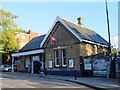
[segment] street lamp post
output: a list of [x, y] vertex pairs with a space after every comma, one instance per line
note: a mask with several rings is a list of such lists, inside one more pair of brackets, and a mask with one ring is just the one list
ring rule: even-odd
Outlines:
[[110, 33], [110, 29], [109, 22], [108, 11], [107, 0], [106, 1], [106, 10], [107, 18], [108, 30], [109, 43], [109, 55], [111, 62], [110, 66], [110, 70], [109, 77], [111, 78], [115, 78], [116, 76], [115, 63], [115, 59], [112, 60], [111, 55], [111, 46]]
[[108, 33], [109, 43], [108, 48], [109, 46], [109, 50], [108, 53], [110, 57], [111, 55], [111, 46], [110, 33], [110, 29], [109, 22], [108, 9], [107, 0], [106, 1], [106, 11], [107, 19], [108, 29]]

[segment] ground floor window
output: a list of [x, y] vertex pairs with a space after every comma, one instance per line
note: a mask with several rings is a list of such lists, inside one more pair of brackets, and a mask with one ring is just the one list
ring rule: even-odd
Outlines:
[[62, 66], [66, 66], [66, 49], [62, 49], [61, 52], [62, 50]]
[[54, 57], [55, 63], [55, 67], [60, 67], [58, 66], [65, 67], [67, 66], [67, 64], [66, 51], [66, 49], [58, 49], [54, 50], [54, 55], [55, 59]]
[[55, 50], [54, 54], [55, 56], [55, 66], [58, 67], [59, 67], [59, 50]]

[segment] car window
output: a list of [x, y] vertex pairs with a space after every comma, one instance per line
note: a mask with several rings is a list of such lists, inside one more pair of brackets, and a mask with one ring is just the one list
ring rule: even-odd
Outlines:
[[10, 65], [6, 66], [9, 67], [10, 67]]
[[7, 65], [4, 65], [4, 67], [7, 67]]

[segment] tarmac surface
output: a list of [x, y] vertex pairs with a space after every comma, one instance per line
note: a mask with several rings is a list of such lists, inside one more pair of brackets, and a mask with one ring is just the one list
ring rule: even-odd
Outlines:
[[53, 80], [58, 80], [70, 82], [83, 86], [93, 89], [98, 90], [98, 89], [103, 90], [120, 90], [120, 80], [117, 78], [111, 79], [113, 78], [98, 77], [77, 77], [75, 81], [75, 77], [65, 76], [61, 76], [51, 75], [47, 75], [47, 76], [44, 74], [34, 74], [28, 73], [14, 72], [7, 72], [5, 73], [16, 75], [23, 75], [27, 76], [38, 77], [52, 81]]

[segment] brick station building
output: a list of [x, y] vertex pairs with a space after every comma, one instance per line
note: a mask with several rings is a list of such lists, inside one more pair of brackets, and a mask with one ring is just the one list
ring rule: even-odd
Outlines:
[[[83, 18], [78, 18], [78, 24], [71, 22], [60, 17], [57, 17], [53, 24], [51, 28], [48, 32], [44, 38], [40, 44], [39, 42], [40, 49], [41, 47], [44, 51], [45, 58], [44, 59], [45, 66], [43, 67], [47, 69], [48, 74], [58, 75], [73, 76], [74, 76], [74, 72], [76, 71], [76, 75], [78, 76], [82, 76], [84, 73], [82, 73], [86, 70], [90, 71], [90, 73], [93, 73], [93, 68], [91, 59], [89, 59], [89, 56], [93, 56], [101, 54], [103, 55], [102, 58], [106, 55], [107, 55], [108, 49], [108, 42], [104, 39], [98, 34], [94, 31], [85, 27], [83, 23]], [[106, 59], [104, 58], [103, 62], [101, 63], [104, 63]], [[15, 52], [13, 56], [15, 56], [16, 53]], [[106, 67], [104, 64], [104, 68], [106, 69]], [[101, 60], [99, 59], [97, 62], [98, 62]], [[85, 57], [88, 57], [86, 60]]]

